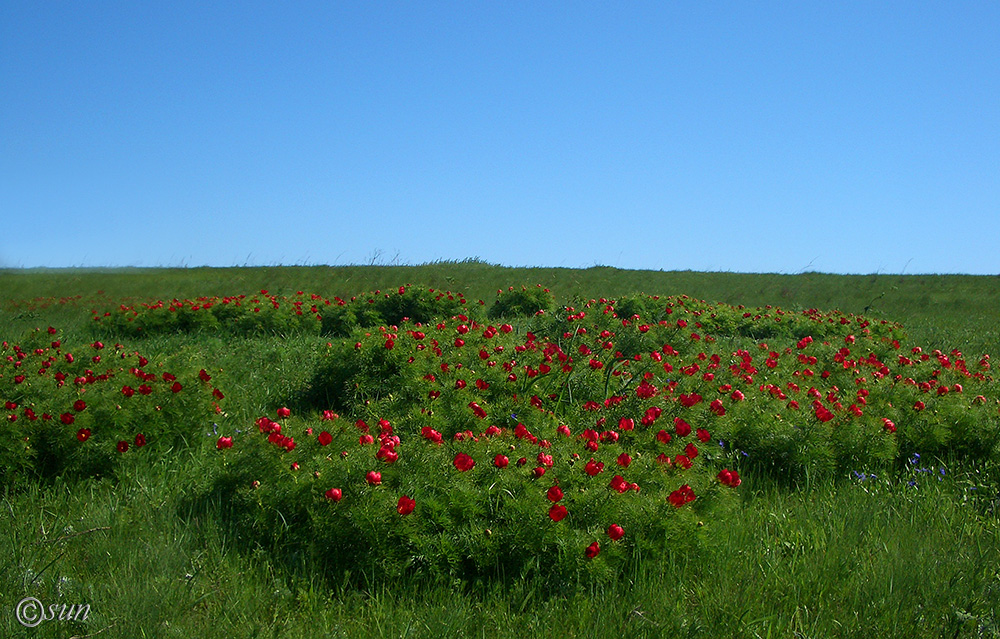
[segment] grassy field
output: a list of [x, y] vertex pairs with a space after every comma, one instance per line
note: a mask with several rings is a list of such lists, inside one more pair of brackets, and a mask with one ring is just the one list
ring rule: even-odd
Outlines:
[[[683, 553], [664, 549], [662, 558], [632, 563], [611, 579], [553, 589], [539, 578], [511, 576], [504, 580], [379, 579], [377, 575], [356, 575], [334, 582], [306, 557], [280, 551], [275, 540], [255, 539], [234, 532], [225, 503], [193, 498], [208, 475], [214, 446], [202, 447], [143, 466], [124, 467], [112, 478], [38, 482], [5, 491], [0, 509], [0, 635], [14, 637], [526, 637], [720, 637], [999, 637], [1000, 631], [1000, 470], [994, 458], [966, 465], [938, 459], [921, 475], [914, 466], [872, 476], [845, 475], [792, 486], [768, 476], [745, 475], [735, 509], [691, 528]], [[470, 300], [494, 301], [497, 290], [523, 284], [548, 286], [560, 303], [639, 292], [687, 296], [754, 308], [772, 304], [787, 309], [834, 309], [902, 322], [913, 341], [929, 349], [962, 349], [970, 359], [1000, 352], [1000, 278], [991, 276], [799, 275], [627, 271], [603, 267], [587, 269], [503, 268], [472, 261], [407, 267], [290, 267], [213, 269], [0, 271], [0, 338], [14, 340], [34, 327], [58, 326], [67, 338], [94, 339], [89, 312], [125, 301], [252, 293], [264, 288], [278, 295], [300, 291], [342, 297], [414, 283], [462, 293]], [[146, 337], [141, 349], [151, 357], [195, 351], [223, 371], [230, 421], [248, 424], [303, 386], [321, 360], [325, 339], [301, 335], [227, 338], [200, 333]], [[46, 604], [89, 604], [88, 621], [47, 621], [28, 629], [15, 619], [15, 606], [29, 595]]]

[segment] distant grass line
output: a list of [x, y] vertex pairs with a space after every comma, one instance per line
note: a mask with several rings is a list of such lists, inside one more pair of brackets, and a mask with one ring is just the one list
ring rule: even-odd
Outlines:
[[168, 299], [246, 293], [264, 289], [279, 295], [300, 290], [341, 297], [413, 283], [462, 293], [472, 302], [481, 299], [490, 304], [495, 298], [497, 289], [511, 286], [540, 284], [551, 289], [561, 304], [578, 297], [586, 298], [615, 296], [638, 292], [665, 295], [684, 294], [701, 299], [751, 307], [774, 305], [790, 310], [810, 308], [833, 309], [903, 322], [915, 339], [943, 350], [957, 347], [995, 353], [1000, 351], [1000, 276], [944, 275], [836, 275], [809, 272], [795, 275], [716, 272], [626, 270], [600, 266], [584, 269], [493, 266], [476, 260], [407, 266], [289, 266], [285, 267], [68, 269], [0, 270], [0, 304], [6, 310], [10, 301], [47, 297], [96, 296], [100, 290], [108, 298]]

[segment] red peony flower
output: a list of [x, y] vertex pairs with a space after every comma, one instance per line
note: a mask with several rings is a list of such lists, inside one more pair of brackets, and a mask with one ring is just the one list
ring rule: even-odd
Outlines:
[[60, 420], [64, 425], [68, 425], [72, 424], [75, 420], [74, 416], [69, 413], [64, 413], [60, 415]]
[[679, 417], [674, 420], [675, 429], [675, 433], [680, 437], [685, 437], [691, 433], [691, 427], [689, 424]]
[[277, 410], [277, 416], [280, 418], [288, 418], [290, 415], [290, 409], [286, 407], [282, 407]]
[[625, 533], [623, 529], [620, 525], [616, 524], [612, 524], [607, 531], [608, 536], [610, 537], [612, 541], [617, 541], [623, 537]]
[[720, 399], [714, 399], [710, 404], [710, 410], [718, 416], [725, 416], [726, 412], [722, 402]]
[[589, 462], [585, 466], [585, 472], [591, 476], [595, 476], [604, 470], [604, 464], [601, 462], [595, 462], [592, 457]]
[[402, 517], [409, 514], [415, 509], [415, 500], [406, 495], [400, 496], [397, 506], [397, 511]]
[[220, 436], [217, 442], [217, 449], [221, 450], [222, 449], [232, 448], [233, 444], [232, 437]]
[[75, 411], [80, 412], [86, 409], [87, 406], [84, 400], [79, 399], [74, 402], [73, 407]]
[[724, 485], [730, 487], [738, 487], [741, 483], [741, 479], [737, 471], [732, 471], [724, 468], [717, 476], [717, 479]]
[[625, 492], [630, 488], [629, 483], [625, 481], [621, 475], [615, 475], [609, 485], [612, 489], [621, 494]]
[[127, 441], [122, 440], [117, 443], [116, 449], [120, 453], [124, 453], [128, 451], [129, 445]]
[[500, 468], [506, 468], [509, 463], [509, 458], [501, 454], [497, 454], [494, 458], [493, 463], [495, 467]]
[[549, 510], [548, 515], [553, 521], [558, 522], [565, 518], [568, 512], [565, 506], [558, 504], [554, 504]]
[[618, 457], [616, 461], [619, 466], [626, 468], [630, 465], [632, 461], [632, 457], [625, 452], [622, 452]]
[[332, 441], [332, 435], [326, 431], [322, 431], [318, 436], [318, 441], [321, 446], [325, 446], [329, 445]]
[[472, 469], [475, 465], [474, 459], [466, 453], [458, 453], [453, 460], [454, 467], [461, 472], [465, 472]]
[[696, 499], [696, 497], [693, 491], [689, 485], [686, 484], [681, 486], [678, 490], [673, 491], [669, 496], [669, 500], [674, 506], [678, 508]]
[[342, 497], [342, 490], [339, 488], [331, 488], [324, 493], [326, 498], [335, 502], [339, 502]]
[[81, 428], [77, 433], [77, 439], [81, 442], [85, 442], [91, 435], [90, 429], [85, 428]]
[[600, 552], [600, 548], [598, 542], [595, 541], [589, 546], [585, 550], [585, 554], [588, 559], [592, 559], [598, 556]]
[[547, 499], [555, 503], [561, 500], [564, 496], [563, 492], [560, 487], [556, 486], [551, 486], [548, 490], [546, 494]]
[[377, 486], [381, 484], [381, 473], [377, 471], [369, 471], [366, 476], [366, 480], [368, 484], [373, 486]]
[[137, 433], [134, 440], [134, 445], [137, 447], [142, 447], [146, 445], [146, 436], [142, 433]]

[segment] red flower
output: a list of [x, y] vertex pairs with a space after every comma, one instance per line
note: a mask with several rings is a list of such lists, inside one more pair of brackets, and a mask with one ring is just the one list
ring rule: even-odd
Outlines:
[[369, 471], [366, 476], [366, 480], [368, 484], [373, 486], [377, 486], [381, 484], [381, 473], [376, 471]]
[[493, 463], [495, 467], [500, 468], [506, 468], [509, 463], [509, 458], [501, 454], [497, 454], [494, 458]]
[[[152, 391], [152, 388], [146, 384], [141, 384], [138, 389], [138, 392], [143, 395], [150, 395]], [[131, 396], [131, 394], [126, 394], [127, 396]], [[124, 393], [124, 388], [123, 391]]]
[[117, 443], [116, 449], [120, 453], [124, 453], [128, 451], [129, 445], [127, 441], [122, 440]]
[[454, 467], [461, 472], [465, 472], [472, 469], [475, 465], [474, 459], [466, 453], [458, 453], [453, 460]]
[[924, 402], [920, 401], [917, 401], [914, 405], [913, 409], [916, 411], [920, 411], [924, 410], [925, 406]]
[[74, 416], [69, 413], [64, 413], [60, 415], [60, 420], [63, 424], [68, 425], [72, 424], [75, 420]]
[[834, 418], [834, 414], [828, 409], [820, 405], [816, 405], [814, 408], [815, 416], [822, 422], [826, 422], [831, 420]]
[[725, 416], [726, 412], [721, 400], [719, 399], [714, 399], [710, 404], [710, 410], [718, 416]]
[[609, 485], [612, 489], [622, 494], [630, 488], [629, 483], [625, 481], [621, 475], [615, 475]]
[[77, 433], [77, 439], [81, 442], [85, 442], [91, 435], [90, 429], [85, 428], [81, 428]]
[[626, 418], [622, 417], [619, 422], [619, 430], [629, 431], [634, 430], [634, 420], [630, 418]]
[[290, 416], [290, 409], [286, 407], [282, 407], [277, 410], [277, 416], [280, 418], [286, 418]]
[[232, 448], [233, 444], [232, 437], [220, 436], [217, 442], [217, 449], [221, 450], [222, 449]]
[[737, 471], [732, 471], [724, 468], [717, 476], [717, 479], [724, 485], [730, 487], [738, 487], [741, 483], [741, 479]]
[[468, 406], [478, 418], [483, 419], [487, 417], [486, 411], [475, 402], [469, 402]]
[[549, 501], [556, 502], [560, 501], [564, 496], [563, 491], [557, 486], [552, 486], [547, 490], [546, 496]]
[[592, 457], [589, 462], [585, 466], [585, 472], [591, 476], [595, 476], [603, 471], [604, 465], [602, 462], [595, 462]]
[[339, 488], [331, 488], [325, 492], [325, 497], [330, 500], [337, 502], [341, 500], [342, 496], [342, 490]]
[[87, 406], [84, 400], [79, 399], [74, 402], [73, 407], [75, 411], [80, 412], [86, 409]]
[[674, 420], [675, 429], [675, 433], [680, 437], [685, 437], [691, 433], [691, 426], [682, 419], [678, 417]]
[[199, 371], [199, 377], [203, 382], [207, 382], [211, 380], [211, 377], [204, 368]]
[[318, 436], [318, 441], [321, 446], [325, 446], [329, 445], [332, 441], [332, 435], [326, 431], [322, 431]]
[[558, 504], [554, 504], [549, 510], [548, 515], [553, 521], [558, 522], [562, 520], [568, 513], [568, 512], [565, 506]]
[[598, 556], [600, 552], [600, 548], [598, 542], [595, 541], [589, 546], [585, 549], [585, 554], [588, 559], [592, 559]]
[[708, 442], [711, 438], [709, 431], [700, 427], [696, 432], [697, 438], [703, 443]]
[[173, 393], [177, 393], [181, 391], [183, 387], [180, 383], [175, 381], [171, 386], [171, 390]]
[[692, 443], [688, 443], [684, 450], [686, 456], [692, 459], [698, 456], [698, 450]]
[[620, 525], [616, 524], [612, 524], [607, 531], [608, 536], [610, 537], [612, 541], [616, 541], [622, 538], [625, 534], [623, 529]]
[[631, 464], [632, 460], [631, 456], [626, 453], [627, 452], [622, 452], [618, 457], [616, 461], [618, 465], [627, 468]]
[[681, 486], [678, 490], [673, 491], [669, 496], [669, 500], [674, 506], [678, 508], [696, 499], [696, 497], [693, 491], [689, 485], [686, 484]]
[[656, 436], [657, 441], [664, 444], [669, 443], [672, 439], [671, 435], [664, 430], [660, 430]]
[[146, 445], [146, 438], [143, 433], [139, 433], [135, 435], [134, 443], [136, 447], [142, 447]]
[[397, 511], [402, 517], [409, 514], [415, 509], [415, 500], [406, 495], [400, 496], [397, 506]]

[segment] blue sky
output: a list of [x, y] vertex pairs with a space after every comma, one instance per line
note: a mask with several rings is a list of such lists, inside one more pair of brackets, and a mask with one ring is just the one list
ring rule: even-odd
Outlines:
[[796, 273], [1000, 273], [1000, 4], [993, 2], [705, 2], [330, 2], [266, 3], [1, 1], [0, 6], [0, 267], [131, 266], [412, 263], [473, 258], [509, 265]]

